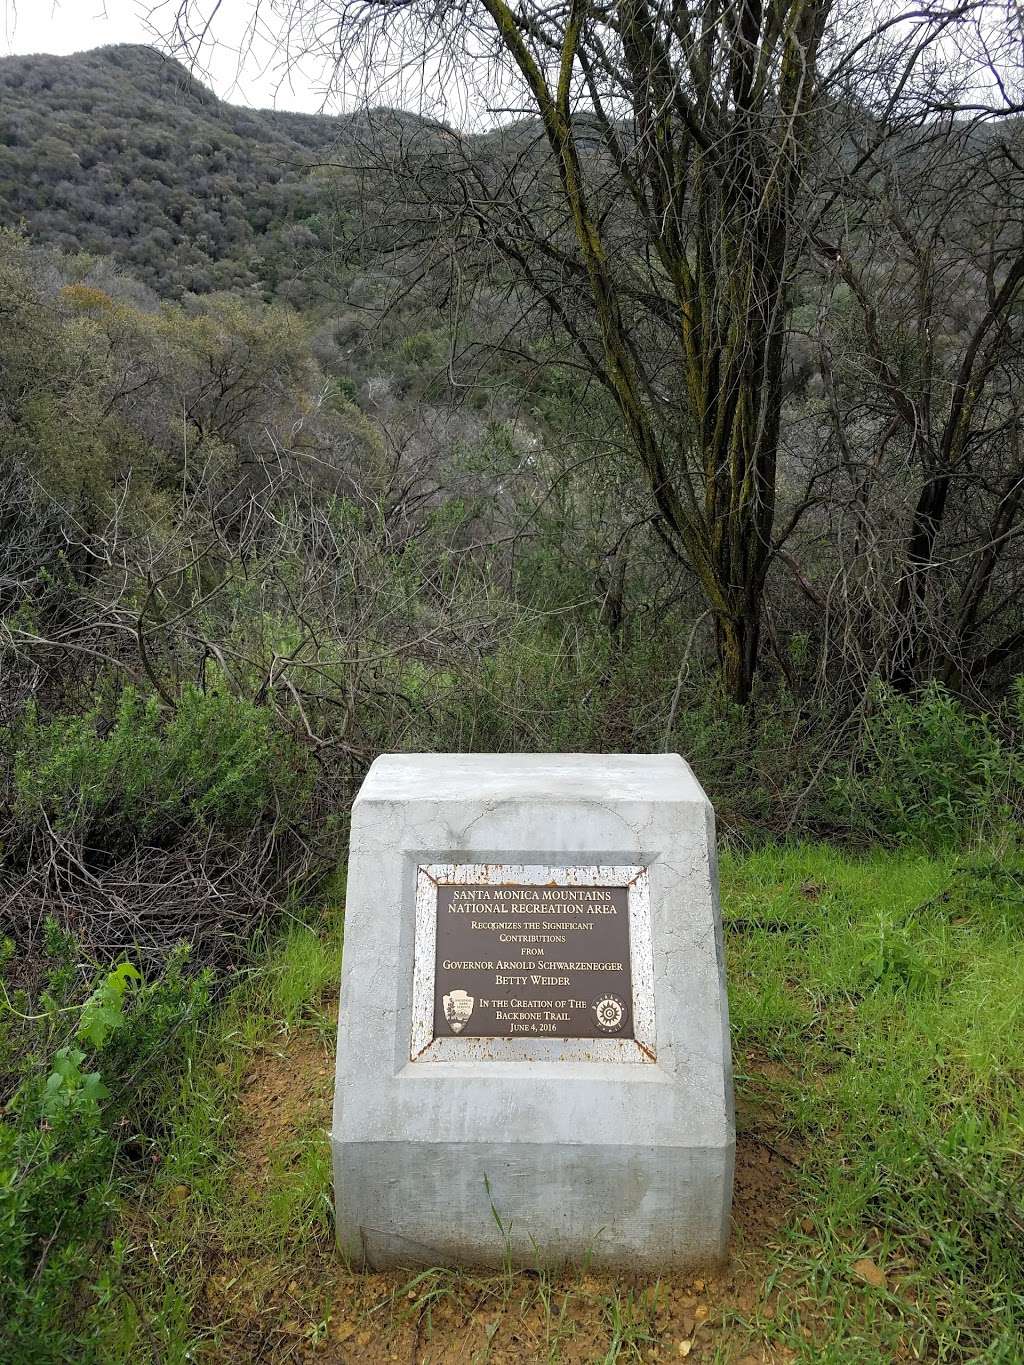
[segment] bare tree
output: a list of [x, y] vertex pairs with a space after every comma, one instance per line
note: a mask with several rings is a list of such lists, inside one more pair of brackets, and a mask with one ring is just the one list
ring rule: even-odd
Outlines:
[[[776, 491], [787, 323], [793, 278], [819, 211], [821, 163], [849, 152], [840, 115], [843, 102], [863, 95], [871, 131], [856, 160], [870, 165], [894, 127], [948, 99], [978, 98], [979, 70], [999, 71], [991, 57], [993, 5], [971, 3], [866, 12], [819, 0], [588, 3], [480, 0], [441, 5], [425, 0], [282, 0], [252, 6], [248, 37], [278, 33], [285, 64], [311, 54], [333, 64], [337, 86], [369, 106], [376, 100], [461, 108], [505, 122], [483, 140], [393, 117], [362, 138], [362, 169], [396, 179], [409, 210], [388, 220], [390, 250], [432, 242], [454, 253], [499, 258], [515, 289], [556, 316], [580, 361], [615, 400], [630, 453], [655, 503], [662, 540], [696, 574], [712, 614], [725, 688], [738, 701], [748, 700], [757, 664], [765, 578], [777, 548]], [[159, 22], [195, 57], [216, 33], [217, 6], [183, 0], [158, 7]], [[956, 75], [938, 94], [934, 52]], [[995, 88], [995, 104], [1006, 106], [1006, 90]]]
[[954, 686], [976, 684], [1024, 650], [1019, 604], [1024, 575], [1020, 538], [1024, 488], [1022, 387], [1024, 348], [1019, 304], [1024, 296], [1024, 166], [1019, 119], [993, 129], [985, 112], [969, 118], [945, 110], [916, 129], [905, 128], [865, 172], [843, 179], [835, 244], [817, 240], [825, 271], [817, 334], [833, 449], [845, 473], [845, 492], [834, 491], [836, 515], [846, 508], [836, 588], [828, 603], [839, 633], [860, 656], [864, 673], [878, 673], [905, 691], [936, 675]]

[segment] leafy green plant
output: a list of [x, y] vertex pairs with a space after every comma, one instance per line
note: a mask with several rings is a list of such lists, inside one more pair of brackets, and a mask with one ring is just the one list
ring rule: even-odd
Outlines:
[[27, 705], [13, 734], [13, 779], [15, 812], [24, 830], [45, 819], [63, 831], [78, 833], [97, 827], [111, 837], [136, 831], [149, 836], [166, 827], [198, 822], [228, 831], [249, 829], [267, 810], [285, 811], [301, 802], [309, 786], [309, 764], [303, 751], [282, 731], [270, 709], [226, 692], [185, 687], [172, 714], [166, 715], [156, 697], [144, 697], [131, 687], [122, 690], [107, 725], [98, 706], [85, 713], [42, 720], [34, 704]]
[[[79, 1047], [68, 1045], [58, 1050], [53, 1059], [53, 1068], [47, 1079], [41, 1105], [44, 1116], [51, 1121], [60, 1113], [69, 1112], [96, 1117], [99, 1103], [110, 1094], [97, 1071], [83, 1073], [82, 1066], [87, 1054]], [[125, 999], [129, 989], [142, 983], [141, 973], [131, 964], [124, 962], [106, 974], [82, 1007], [76, 1037], [96, 1051], [102, 1048], [110, 1036], [125, 1024]]]
[[932, 849], [980, 842], [1013, 825], [1014, 808], [1020, 809], [1024, 792], [1024, 765], [1021, 754], [1000, 735], [993, 717], [971, 711], [937, 683], [932, 683], [916, 697], [901, 696], [882, 684], [876, 687], [855, 772], [841, 781], [840, 788], [857, 822], [876, 833], [910, 841]]
[[68, 972], [68, 938], [52, 925], [47, 936], [54, 966], [34, 1013], [21, 1009], [24, 992], [7, 999], [6, 1015], [18, 1015], [23, 1049], [21, 1081], [8, 1104], [0, 1136], [0, 1357], [41, 1362], [91, 1358], [79, 1340], [75, 1312], [94, 1275], [105, 1231], [132, 1160], [148, 1145], [148, 1136], [176, 1072], [169, 1040], [184, 1028], [194, 1033], [209, 1004], [209, 976], [186, 974], [187, 948], [173, 954], [163, 978], [147, 983], [128, 961], [100, 973], [86, 996], [69, 1002], [77, 976]]

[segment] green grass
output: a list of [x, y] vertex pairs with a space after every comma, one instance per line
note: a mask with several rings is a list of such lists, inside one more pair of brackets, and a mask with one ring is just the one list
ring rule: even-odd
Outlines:
[[[95, 1355], [104, 1362], [150, 1360], [168, 1364], [192, 1360], [202, 1347], [216, 1351], [216, 1335], [195, 1326], [191, 1305], [202, 1284], [196, 1275], [210, 1255], [251, 1247], [282, 1252], [329, 1237], [329, 1151], [321, 1133], [298, 1133], [292, 1146], [274, 1157], [272, 1184], [265, 1199], [240, 1200], [232, 1182], [238, 1178], [233, 1137], [239, 1091], [254, 1059], [274, 1049], [295, 1029], [334, 1033], [323, 1004], [340, 977], [342, 916], [336, 909], [316, 923], [293, 921], [231, 993], [214, 1026], [190, 1058], [166, 1112], [167, 1143], [159, 1155], [159, 1170], [126, 1207], [124, 1242], [132, 1254], [114, 1255], [103, 1276], [104, 1290], [90, 1312], [85, 1334]], [[147, 1226], [145, 1244], [135, 1231], [136, 1214], [154, 1215], [160, 1236], [155, 1240]]]
[[[729, 1337], [700, 1359], [727, 1361], [764, 1342], [809, 1365], [871, 1365], [899, 1359], [1006, 1365], [1024, 1360], [1024, 863], [984, 858], [881, 853], [856, 857], [819, 845], [724, 857], [722, 881], [740, 1128], [800, 1155], [794, 1204], [767, 1252], [741, 1231], [736, 1241], [737, 1263], [763, 1267], [753, 1308], [723, 1307]], [[393, 1278], [369, 1307], [332, 1247], [328, 1149], [322, 1123], [301, 1124], [274, 1150], [267, 1187], [250, 1191], [236, 1161], [240, 1093], [255, 1068], [299, 1039], [329, 1048], [333, 1027], [328, 1011], [340, 972], [340, 916], [335, 911], [317, 923], [292, 922], [237, 984], [203, 1036], [194, 1040], [165, 1109], [158, 1162], [146, 1184], [125, 1190], [80, 1322], [84, 1359], [175, 1362], [223, 1355], [233, 1329], [197, 1309], [205, 1279], [219, 1272], [246, 1276], [247, 1290], [270, 1305], [277, 1285], [296, 1274], [289, 1327], [312, 1349], [336, 1326], [338, 1284], [352, 1290], [344, 1311], [383, 1339], [414, 1319], [421, 1345], [472, 1314], [483, 1324], [485, 1360], [513, 1314], [532, 1323], [542, 1360], [571, 1360], [582, 1314], [589, 1313], [587, 1360], [671, 1359], [677, 1343], [658, 1304], [674, 1287], [602, 1281], [596, 1290], [584, 1267], [576, 1280], [506, 1270], [487, 1275], [438, 1269]], [[885, 1275], [884, 1287], [863, 1282], [865, 1260]]]
[[[814, 1232], [791, 1231], [778, 1256], [784, 1309], [763, 1329], [767, 1337], [817, 1361], [870, 1362], [897, 1357], [1005, 1362], [1024, 1360], [1024, 1197], [1024, 1095], [1024, 868], [975, 860], [886, 854], [854, 859], [817, 847], [727, 859], [723, 871], [738, 1090], [767, 1101], [783, 1126], [805, 1151], [804, 1193]], [[888, 1289], [866, 1292], [852, 1268], [865, 1257], [887, 1272]], [[812, 1349], [800, 1333], [808, 1321], [822, 1325]], [[769, 1080], [749, 1062], [759, 1056], [775, 1064]]]

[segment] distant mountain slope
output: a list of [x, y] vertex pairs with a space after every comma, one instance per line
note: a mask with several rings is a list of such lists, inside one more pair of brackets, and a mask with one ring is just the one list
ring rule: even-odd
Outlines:
[[342, 122], [324, 117], [244, 109], [220, 101], [176, 62], [145, 46], [113, 46], [66, 57], [36, 56], [0, 58], [0, 223], [8, 227], [24, 221], [34, 238], [66, 248], [113, 256], [165, 297], [224, 288], [302, 296], [304, 274], [326, 230], [316, 211], [323, 197], [308, 168], [335, 143]]

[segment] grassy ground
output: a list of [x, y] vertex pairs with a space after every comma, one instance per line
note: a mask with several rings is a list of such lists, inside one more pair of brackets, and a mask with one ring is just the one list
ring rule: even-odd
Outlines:
[[608, 1361], [642, 1360], [874, 1362], [896, 1360], [1024, 1362], [1024, 944], [1024, 868], [1016, 861], [881, 854], [856, 859], [826, 848], [800, 848], [725, 859], [723, 877], [740, 1139], [733, 1263], [723, 1273], [636, 1282], [588, 1273], [426, 1271], [384, 1275], [351, 1273], [332, 1247], [327, 1139], [342, 915], [334, 907], [315, 925], [296, 923], [239, 986], [188, 1060], [150, 1179], [122, 1197], [112, 1250], [83, 1314], [84, 1335], [103, 1361]]

